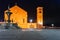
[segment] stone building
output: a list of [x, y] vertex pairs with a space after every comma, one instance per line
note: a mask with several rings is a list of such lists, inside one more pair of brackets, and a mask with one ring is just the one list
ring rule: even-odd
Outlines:
[[[36, 11], [37, 9], [37, 22], [35, 23], [29, 22], [31, 23], [26, 22], [29, 21], [27, 19], [28, 15], [27, 14], [28, 12], [17, 5], [14, 5], [14, 6], [10, 8], [10, 12], [12, 13], [10, 17], [10, 20], [13, 20], [13, 22], [18, 24], [19, 27], [24, 28], [42, 28], [43, 24], [43, 7], [37, 7]], [[5, 10], [4, 13], [4, 20], [7, 20], [8, 18], [6, 14], [7, 10]]]

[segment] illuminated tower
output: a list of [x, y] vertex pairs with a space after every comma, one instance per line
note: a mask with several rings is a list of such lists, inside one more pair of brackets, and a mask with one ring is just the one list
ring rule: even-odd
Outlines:
[[43, 7], [37, 7], [37, 24], [43, 25]]

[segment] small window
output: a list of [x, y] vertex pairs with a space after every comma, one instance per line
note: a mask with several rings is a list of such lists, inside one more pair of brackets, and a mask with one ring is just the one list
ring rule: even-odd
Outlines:
[[41, 11], [38, 12], [41, 13]]

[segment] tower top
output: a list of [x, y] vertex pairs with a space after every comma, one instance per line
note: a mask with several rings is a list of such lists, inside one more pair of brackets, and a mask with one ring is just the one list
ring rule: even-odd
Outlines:
[[37, 11], [39, 9], [40, 10], [44, 8], [42, 7], [37, 7]]

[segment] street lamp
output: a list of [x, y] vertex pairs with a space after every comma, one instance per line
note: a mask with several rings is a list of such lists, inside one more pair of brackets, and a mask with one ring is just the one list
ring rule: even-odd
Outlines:
[[6, 13], [8, 17], [8, 23], [10, 23], [10, 17], [12, 13], [11, 13], [9, 9], [10, 7], [8, 5], [8, 9]]
[[34, 20], [30, 19], [30, 23], [32, 23], [32, 21]]
[[34, 20], [31, 19], [29, 20], [31, 24], [30, 27], [32, 27], [32, 21]]
[[51, 24], [52, 27], [54, 27], [54, 24]]
[[10, 17], [12, 13], [11, 13], [9, 9], [10, 7], [8, 5], [8, 9], [6, 13], [8, 17], [8, 21], [7, 19], [8, 22], [5, 28], [8, 29], [9, 26], [10, 28]]

